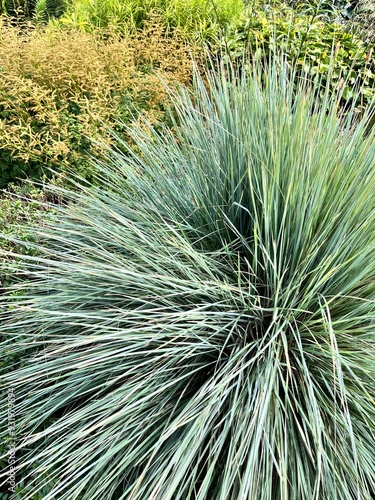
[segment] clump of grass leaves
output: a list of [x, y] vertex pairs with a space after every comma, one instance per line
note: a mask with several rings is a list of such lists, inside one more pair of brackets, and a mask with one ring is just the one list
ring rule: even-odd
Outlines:
[[340, 96], [309, 85], [284, 64], [256, 65], [250, 75], [218, 71], [208, 78], [208, 86], [197, 75], [192, 96], [186, 89], [175, 99], [179, 124], [174, 132], [140, 128], [133, 132], [138, 151], [111, 152], [108, 159], [96, 167], [102, 188], [81, 185], [78, 193], [66, 190], [61, 195], [72, 202], [60, 207], [54, 223], [30, 230], [39, 240], [37, 256], [22, 255], [27, 281], [14, 286], [13, 291], [2, 296], [1, 353], [19, 353], [20, 360], [3, 379], [16, 395], [16, 435], [20, 453], [19, 466], [28, 470], [26, 500], [50, 483], [47, 499], [243, 499], [370, 499], [374, 491], [375, 384], [374, 348], [375, 272], [375, 144], [369, 109], [359, 120], [354, 106], [340, 111]]

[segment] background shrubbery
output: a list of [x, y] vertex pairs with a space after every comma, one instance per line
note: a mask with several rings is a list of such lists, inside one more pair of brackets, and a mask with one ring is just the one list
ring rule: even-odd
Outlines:
[[135, 30], [143, 27], [144, 23], [155, 14], [160, 17], [162, 24], [168, 32], [178, 30], [178, 32], [191, 40], [210, 40], [215, 39], [223, 28], [240, 14], [244, 5], [243, 0], [128, 0], [118, 0], [114, 2], [110, 0], [73, 0], [62, 20], [63, 23], [77, 25], [86, 29], [101, 27], [110, 25], [118, 27], [121, 31], [126, 30]]
[[[193, 58], [199, 59], [203, 40], [210, 43], [212, 53], [219, 54], [218, 49], [229, 53], [230, 61], [242, 64], [244, 51], [250, 56], [247, 60], [266, 59], [280, 49], [298, 66], [302, 76], [311, 80], [326, 79], [328, 68], [334, 59], [331, 86], [338, 86], [346, 79], [350, 85], [344, 86], [343, 104], [352, 98], [357, 89], [361, 89], [360, 112], [374, 96], [375, 71], [374, 59], [369, 45], [335, 18], [322, 14], [313, 2], [294, 8], [275, 0], [270, 3], [256, 0], [246, 7], [241, 3], [193, 1], [173, 2], [150, 1], [142, 6], [136, 2], [115, 3], [99, 0], [89, 4], [84, 0], [75, 0], [62, 20], [48, 25], [12, 25], [4, 18], [0, 25], [0, 132], [2, 139], [0, 146], [0, 188], [22, 177], [41, 178], [50, 169], [62, 171], [69, 169], [90, 179], [90, 167], [87, 154], [96, 154], [98, 147], [93, 148], [91, 139], [109, 145], [112, 141], [107, 125], [121, 133], [120, 119], [129, 125], [141, 112], [153, 123], [163, 120], [170, 101], [160, 77], [168, 84], [190, 84]], [[215, 30], [200, 38], [196, 36], [196, 27], [187, 21], [200, 18], [187, 13], [198, 9], [205, 21], [216, 19]], [[110, 20], [114, 9], [120, 9], [126, 20], [119, 17], [120, 26]], [[92, 9], [107, 13], [106, 22], [96, 21]], [[76, 11], [87, 16], [87, 23], [72, 14]], [[199, 40], [199, 44], [192, 45], [192, 39]], [[108, 27], [93, 30], [97, 25]]]
[[161, 78], [170, 85], [178, 83], [187, 84], [191, 77], [193, 55], [199, 56], [192, 47], [188, 48], [178, 37], [166, 38], [157, 24], [148, 24], [141, 33], [120, 37], [112, 33], [86, 33], [75, 30], [63, 30], [55, 28], [28, 30], [24, 32], [3, 22], [0, 26], [0, 66], [1, 70], [0, 87], [0, 188], [22, 176], [40, 177], [49, 168], [61, 170], [68, 168], [86, 177], [90, 176], [90, 166], [84, 155], [91, 150], [90, 139], [99, 140], [108, 144], [112, 140], [107, 128], [109, 124], [118, 129], [117, 119], [127, 123], [136, 120], [139, 113], [143, 113], [153, 123], [163, 119], [169, 99]]
[[216, 39], [222, 30], [241, 13], [244, 5], [243, 0], [113, 0], [4, 0], [3, 7], [0, 6], [0, 11], [14, 18], [32, 19], [38, 22], [59, 19], [62, 25], [74, 27], [90, 31], [111, 26], [122, 32], [133, 32], [144, 27], [155, 15], [159, 17], [162, 25], [168, 33], [178, 31], [180, 35], [196, 41], [203, 39], [207, 41]]
[[[211, 51], [218, 53], [217, 49], [228, 51], [231, 61], [241, 63], [245, 49], [251, 59], [267, 58], [281, 48], [298, 67], [302, 76], [313, 80], [326, 78], [328, 68], [334, 58], [333, 74], [330, 83], [333, 87], [348, 79], [343, 100], [350, 100], [357, 88], [361, 89], [361, 108], [374, 97], [375, 72], [374, 59], [368, 44], [341, 24], [314, 11], [312, 6], [295, 9], [276, 1], [269, 4], [258, 0], [245, 8], [238, 2], [233, 4], [196, 1], [176, 2], [149, 2], [142, 6], [135, 1], [130, 3], [96, 2], [89, 4], [82, 0], [72, 3], [63, 24], [12, 26], [4, 17], [0, 24], [0, 166], [0, 188], [23, 177], [41, 178], [50, 169], [64, 171], [68, 168], [90, 180], [90, 164], [87, 153], [96, 155], [99, 146], [92, 147], [91, 139], [110, 145], [112, 140], [107, 125], [121, 133], [120, 120], [129, 123], [136, 120], [141, 111], [152, 123], [163, 121], [169, 98], [159, 77], [168, 84], [187, 84], [191, 81], [192, 57], [198, 59], [203, 43], [193, 45], [191, 41], [196, 39], [194, 28], [189, 22], [188, 9], [200, 9], [204, 20], [217, 19], [215, 37], [203, 37], [206, 41], [211, 40]], [[130, 28], [120, 33], [115, 23], [105, 29], [83, 31], [77, 28], [108, 24], [112, 10], [120, 7], [129, 19], [120, 26]], [[97, 22], [90, 9], [103, 9], [108, 15], [107, 22]], [[82, 23], [73, 14], [74, 9], [87, 15], [87, 23]], [[205, 9], [211, 9], [209, 16]]]
[[229, 52], [232, 60], [238, 60], [242, 65], [244, 50], [248, 51], [251, 59], [274, 57], [278, 53], [283, 52], [291, 63], [295, 64], [302, 77], [315, 81], [329, 82], [332, 88], [342, 85], [345, 80], [349, 84], [344, 88], [343, 101], [349, 101], [360, 90], [361, 98], [359, 104], [363, 105], [372, 100], [375, 94], [375, 62], [370, 45], [366, 44], [357, 34], [352, 32], [344, 25], [334, 20], [328, 20], [324, 14], [316, 8], [304, 6], [296, 10], [280, 2], [273, 2], [269, 4], [253, 6], [246, 9], [239, 20], [228, 28], [224, 43]]
[[353, 14], [353, 20], [362, 37], [368, 42], [374, 44], [375, 42], [375, 2], [372, 0], [358, 0], [355, 10]]

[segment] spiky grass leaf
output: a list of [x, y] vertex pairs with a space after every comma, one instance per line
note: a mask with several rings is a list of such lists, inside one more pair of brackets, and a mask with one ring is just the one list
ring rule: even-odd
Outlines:
[[102, 188], [81, 186], [81, 192], [63, 192], [71, 202], [60, 209], [53, 224], [32, 230], [39, 239], [38, 256], [22, 256], [29, 281], [16, 286], [20, 294], [2, 296], [1, 352], [16, 350], [23, 361], [6, 375], [5, 382], [13, 387], [17, 398], [17, 425], [20, 449], [30, 447], [20, 466], [34, 466], [25, 500], [50, 482], [51, 491], [45, 499], [234, 499], [369, 499], [374, 489], [375, 466], [374, 455], [375, 420], [374, 391], [375, 208], [374, 132], [368, 132], [369, 114], [356, 121], [355, 108], [339, 113], [339, 97], [328, 94], [317, 104], [319, 90], [300, 80], [296, 94], [292, 69], [271, 67], [256, 66], [252, 75], [227, 75], [224, 71], [211, 77], [208, 88], [197, 76], [193, 97], [183, 90], [176, 105], [180, 123], [176, 133], [137, 130], [134, 134], [139, 153], [112, 153], [106, 163], [96, 165]]

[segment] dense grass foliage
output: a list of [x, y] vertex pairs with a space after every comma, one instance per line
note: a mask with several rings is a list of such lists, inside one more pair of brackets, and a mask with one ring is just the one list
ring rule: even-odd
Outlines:
[[12, 27], [3, 20], [0, 24], [0, 65], [1, 69], [0, 90], [0, 188], [23, 177], [41, 178], [47, 171], [46, 166], [63, 172], [67, 167], [85, 177], [90, 178], [90, 166], [85, 156], [88, 152], [95, 154], [90, 140], [95, 139], [110, 144], [112, 139], [106, 127], [110, 125], [120, 131], [116, 119], [128, 124], [137, 120], [140, 113], [146, 115], [151, 122], [156, 123], [163, 120], [169, 99], [160, 77], [171, 85], [188, 84], [192, 77], [192, 54], [199, 58], [196, 48], [184, 44], [178, 36], [166, 38], [159, 24], [147, 24], [141, 33], [120, 37], [110, 32], [86, 33], [52, 27], [28, 29]]
[[[38, 256], [19, 256], [29, 282], [20, 284], [2, 298], [0, 354], [18, 353], [24, 361], [3, 377], [5, 387], [13, 386], [17, 403], [16, 429], [21, 469], [35, 466], [21, 497], [26, 500], [43, 488], [51, 488], [45, 499], [139, 499], [258, 500], [369, 499], [375, 490], [374, 324], [375, 314], [375, 209], [375, 132], [368, 133], [368, 113], [356, 124], [354, 106], [340, 117], [338, 96], [327, 93], [318, 101], [319, 89], [311, 89], [299, 79], [298, 93], [294, 93], [293, 74], [285, 65], [279, 70], [257, 66], [250, 76], [215, 74], [207, 88], [197, 76], [193, 95], [183, 90], [175, 105], [181, 124], [174, 134], [166, 130], [159, 134], [149, 123], [132, 133], [139, 153], [112, 151], [107, 161], [96, 165], [102, 188], [81, 185], [80, 192], [59, 191], [70, 204], [60, 207], [53, 223], [29, 231], [38, 241]], [[0, 420], [6, 419], [6, 408], [1, 405]]]
[[143, 27], [144, 22], [156, 15], [161, 19], [166, 31], [170, 32], [177, 30], [190, 39], [212, 41], [220, 34], [220, 30], [237, 17], [242, 12], [244, 5], [244, 0], [115, 0], [72, 0], [70, 7], [61, 21], [65, 24], [71, 24], [86, 29], [93, 29], [110, 25], [116, 26], [123, 31], [133, 31]]
[[89, 30], [111, 26], [115, 26], [122, 32], [133, 32], [143, 27], [145, 22], [149, 22], [155, 15], [161, 18], [165, 30], [169, 32], [177, 30], [190, 39], [211, 41], [217, 38], [221, 29], [238, 16], [244, 7], [244, 0], [103, 0], [3, 0], [0, 4], [0, 14], [4, 14], [19, 22], [29, 18], [36, 22], [56, 21], [59, 17], [63, 24]]

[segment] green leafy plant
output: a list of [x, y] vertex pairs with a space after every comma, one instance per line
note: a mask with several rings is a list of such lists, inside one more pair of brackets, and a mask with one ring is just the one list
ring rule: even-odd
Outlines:
[[296, 9], [308, 12], [316, 12], [320, 15], [324, 15], [327, 19], [336, 20], [346, 20], [351, 18], [359, 0], [306, 0], [302, 1], [298, 0], [285, 0], [286, 4], [291, 6]]
[[0, 331], [5, 339], [0, 346], [2, 356], [12, 350], [28, 362], [11, 370], [2, 379], [17, 393], [17, 431], [20, 436], [19, 449], [30, 448], [19, 468], [36, 465], [22, 498], [28, 500], [45, 486], [44, 474], [53, 485], [46, 498], [119, 499], [234, 500], [239, 498], [309, 500], [316, 498], [370, 498], [375, 488], [375, 460], [373, 446], [375, 433], [374, 342], [375, 294], [374, 130], [369, 133], [370, 108], [358, 123], [353, 106], [342, 115], [339, 107], [340, 95], [326, 91], [319, 100], [319, 89], [300, 79], [295, 87], [298, 72], [276, 62], [266, 67], [256, 63], [251, 74], [214, 73], [207, 86], [197, 75], [193, 92], [183, 90], [175, 99], [180, 125], [173, 134], [167, 129], [157, 133], [149, 123], [132, 132], [139, 153], [127, 147], [127, 157], [112, 149], [107, 160], [95, 166], [101, 189], [82, 184], [79, 191], [55, 190], [71, 203], [60, 207], [53, 222], [31, 230], [38, 256], [20, 255], [30, 282], [15, 286], [12, 294], [3, 296]]
[[242, 18], [227, 28], [224, 44], [232, 60], [243, 62], [244, 52], [252, 59], [261, 57], [266, 59], [272, 54], [276, 54], [281, 50], [287, 55], [290, 63], [296, 65], [303, 77], [314, 80], [320, 80], [334, 88], [341, 86], [343, 81], [346, 80], [345, 91], [342, 96], [345, 101], [352, 99], [360, 89], [361, 95], [361, 104], [365, 105], [375, 97], [375, 66], [371, 48], [356, 34], [351, 32], [344, 26], [338, 22], [330, 21], [318, 10], [323, 2], [313, 2], [315, 6], [306, 11], [306, 4], [294, 9], [279, 1], [275, 1], [262, 6], [258, 3], [244, 11]]
[[371, 0], [358, 0], [356, 7], [354, 10], [352, 18], [351, 18], [355, 25], [359, 30], [363, 38], [373, 47], [375, 42], [375, 3]]

